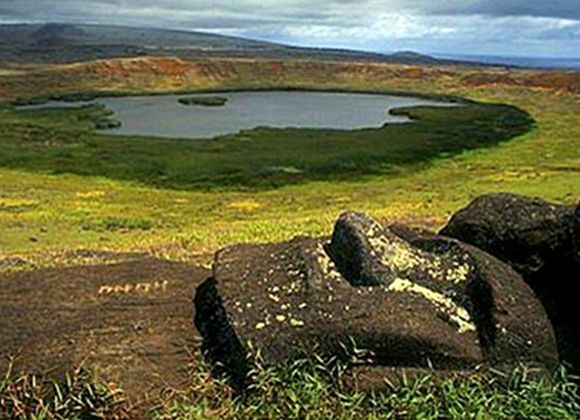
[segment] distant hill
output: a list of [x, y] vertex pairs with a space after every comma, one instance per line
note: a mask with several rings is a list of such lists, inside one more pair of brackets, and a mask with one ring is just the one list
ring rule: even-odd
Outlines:
[[514, 66], [527, 68], [544, 69], [580, 70], [580, 58], [537, 57], [515, 56], [485, 55], [458, 55], [441, 55], [437, 58], [456, 60], [459, 60], [495, 64], [503, 64], [509, 66]]
[[439, 59], [411, 52], [402, 52], [390, 55], [349, 50], [317, 48], [304, 48], [234, 37], [198, 32], [100, 25], [78, 25], [50, 23], [44, 25], [37, 24], [0, 25], [0, 62], [18, 64], [72, 63], [97, 59], [103, 59], [142, 56], [174, 56], [186, 58], [200, 58], [205, 57], [298, 59], [380, 62], [421, 65], [462, 65], [475, 64], [454, 60]]
[[50, 23], [46, 24], [39, 29], [33, 32], [32, 35], [33, 39], [42, 40], [54, 38], [73, 39], [77, 39], [82, 38], [88, 36], [85, 31], [73, 25], [65, 24], [58, 24]]
[[[406, 62], [414, 64], [423, 64], [427, 65], [434, 64], [440, 64], [443, 61], [432, 57], [427, 55], [419, 54], [415, 52], [409, 51], [402, 51], [390, 55], [389, 57], [394, 60], [397, 60], [402, 62]], [[444, 61], [448, 60], [443, 60]]]

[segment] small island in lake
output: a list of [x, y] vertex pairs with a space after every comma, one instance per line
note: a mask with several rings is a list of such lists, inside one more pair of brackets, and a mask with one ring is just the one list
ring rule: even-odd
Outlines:
[[178, 101], [180, 104], [190, 106], [200, 106], [215, 107], [219, 107], [223, 106], [227, 103], [228, 99], [224, 97], [217, 97], [211, 96], [213, 97], [188, 97], [180, 98]]
[[122, 122], [118, 120], [114, 119], [104, 118], [96, 121], [95, 122], [95, 126], [97, 130], [101, 130], [116, 129], [121, 127], [122, 126]]

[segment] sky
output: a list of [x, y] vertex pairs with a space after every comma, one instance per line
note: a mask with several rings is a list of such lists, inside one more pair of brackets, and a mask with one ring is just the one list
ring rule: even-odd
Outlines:
[[408, 50], [431, 54], [509, 55], [514, 56], [580, 58], [580, 0], [318, 0], [314, 1], [298, 0], [0, 0], [0, 23], [35, 22], [98, 23], [205, 31], [304, 46], [333, 47], [385, 52]]

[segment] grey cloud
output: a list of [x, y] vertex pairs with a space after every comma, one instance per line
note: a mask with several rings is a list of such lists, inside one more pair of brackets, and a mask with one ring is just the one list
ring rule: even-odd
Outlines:
[[[245, 0], [234, 2], [227, 0], [86, 0], [80, 2], [76, 0], [0, 0], [0, 19], [20, 19], [30, 21], [60, 21], [112, 23], [133, 23], [147, 26], [185, 24], [195, 27], [221, 27], [250, 26], [258, 24], [277, 24], [282, 25], [294, 22], [318, 22], [332, 19], [333, 13], [328, 7], [315, 8], [305, 7], [302, 1], [284, 1], [268, 2], [253, 0]], [[334, 0], [342, 4], [346, 0]]]
[[197, 29], [302, 45], [313, 45], [381, 50], [398, 49], [417, 49], [427, 52], [438, 49], [475, 51], [489, 49], [522, 52], [549, 52], [578, 55], [573, 49], [579, 47], [580, 29], [580, 0], [443, 0], [319, 0], [315, 3], [311, 0], [0, 0], [0, 22], [26, 21], [81, 22], [186, 29]]
[[481, 14], [495, 16], [522, 16], [547, 17], [569, 19], [580, 19], [580, 5], [577, 0], [552, 0], [548, 1], [536, 0], [463, 0], [435, 1], [419, 0], [417, 6], [425, 13], [450, 14]]
[[7, 19], [13, 17], [43, 20], [73, 17], [79, 20], [96, 20], [106, 18], [108, 14], [118, 16], [120, 11], [127, 11], [126, 19], [137, 20], [148, 12], [156, 12], [160, 18], [180, 20], [180, 14], [185, 13], [191, 18], [193, 11], [205, 15], [212, 11], [222, 19], [232, 16], [244, 15], [250, 18], [266, 19], [273, 22], [290, 19], [323, 20], [333, 19], [337, 15], [355, 17], [363, 13], [383, 12], [394, 13], [412, 13], [420, 15], [472, 15], [477, 14], [493, 16], [522, 16], [545, 17], [568, 19], [580, 19], [580, 6], [577, 0], [551, 0], [547, 2], [539, 0], [447, 0], [443, 1], [431, 0], [320, 0], [316, 2], [299, 0], [158, 0], [0, 0], [0, 17]]

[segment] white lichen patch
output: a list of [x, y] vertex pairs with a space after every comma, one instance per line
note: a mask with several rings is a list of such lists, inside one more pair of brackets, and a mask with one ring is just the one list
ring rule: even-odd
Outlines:
[[280, 323], [282, 323], [286, 320], [286, 316], [282, 314], [280, 314], [276, 316], [276, 320]]
[[291, 319], [290, 320], [290, 325], [293, 327], [301, 327], [305, 326], [305, 322], [299, 319], [293, 318]]
[[381, 226], [376, 223], [367, 232], [367, 238], [371, 246], [373, 255], [381, 260], [382, 265], [388, 268], [392, 273], [400, 273], [416, 269], [420, 269], [426, 272], [435, 280], [457, 284], [467, 280], [472, 269], [468, 263], [461, 263], [455, 262], [451, 267], [444, 269], [444, 261], [452, 257], [448, 255], [441, 256], [425, 252], [415, 248], [407, 242], [393, 234], [389, 234], [383, 230]]
[[255, 327], [257, 330], [261, 330], [265, 328], [266, 327], [266, 323], [262, 322], [257, 322], [259, 323], [256, 323]]
[[456, 264], [453, 268], [446, 271], [444, 276], [447, 281], [451, 282], [456, 284], [465, 281], [468, 277], [471, 271], [471, 267], [466, 263], [462, 264]]
[[289, 283], [283, 286], [282, 285], [281, 292], [282, 292], [289, 296], [298, 293], [302, 290], [302, 286], [300, 282], [298, 281], [293, 281]]
[[388, 237], [383, 233], [379, 233], [367, 237], [375, 255], [381, 259], [381, 263], [387, 267], [393, 272], [407, 271], [420, 266], [425, 268], [429, 261], [413, 248], [406, 242], [393, 235]]
[[471, 331], [476, 331], [476, 327], [472, 321], [470, 316], [467, 310], [442, 294], [425, 287], [404, 279], [397, 279], [389, 286], [388, 290], [395, 292], [407, 292], [422, 296], [435, 305], [437, 309], [445, 313], [449, 318], [453, 322], [458, 326], [458, 332], [463, 333]]
[[334, 280], [343, 280], [342, 276], [336, 267], [335, 263], [329, 257], [324, 248], [323, 244], [319, 244], [316, 248], [315, 253], [316, 259], [319, 266], [322, 272], [325, 277]]

